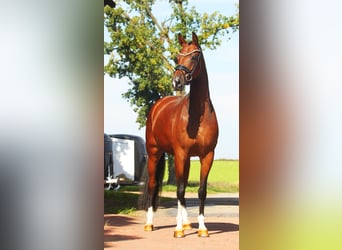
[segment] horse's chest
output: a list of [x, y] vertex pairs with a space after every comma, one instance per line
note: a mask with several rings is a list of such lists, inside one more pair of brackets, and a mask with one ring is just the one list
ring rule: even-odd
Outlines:
[[188, 120], [183, 124], [182, 133], [180, 133], [178, 137], [180, 144], [182, 144], [182, 147], [187, 147], [192, 151], [197, 152], [203, 150], [212, 150], [216, 145], [218, 133], [216, 118], [215, 117], [210, 119], [206, 117], [202, 117], [198, 121], [194, 121]]

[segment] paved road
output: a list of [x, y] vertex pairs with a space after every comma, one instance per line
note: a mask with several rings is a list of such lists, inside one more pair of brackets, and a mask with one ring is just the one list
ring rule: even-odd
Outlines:
[[[176, 199], [166, 203], [159, 207], [154, 217], [154, 222], [155, 230], [152, 232], [144, 232], [143, 229], [145, 221], [145, 211], [138, 211], [132, 216], [128, 216], [109, 214], [104, 215], [104, 249], [167, 249], [175, 250], [180, 249], [190, 249], [194, 250], [199, 249], [226, 249], [239, 250], [239, 201], [238, 194], [225, 193], [208, 195], [205, 210], [206, 225], [209, 231], [210, 238], [198, 238], [196, 229], [198, 225], [197, 220], [199, 202], [195, 195], [189, 194], [186, 198], [189, 218], [192, 223], [193, 229], [185, 231], [185, 238], [177, 239], [173, 238], [173, 230], [175, 226], [175, 218], [177, 211], [177, 203]], [[162, 195], [174, 198], [174, 194], [163, 193]]]

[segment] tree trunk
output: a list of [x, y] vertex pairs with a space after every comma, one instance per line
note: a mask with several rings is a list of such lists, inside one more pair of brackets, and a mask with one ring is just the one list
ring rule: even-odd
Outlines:
[[168, 177], [167, 184], [170, 185], [176, 185], [175, 166], [174, 168], [174, 156], [170, 154], [168, 154]]

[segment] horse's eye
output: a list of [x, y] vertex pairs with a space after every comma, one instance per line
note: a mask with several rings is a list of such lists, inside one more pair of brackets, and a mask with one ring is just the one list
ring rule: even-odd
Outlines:
[[194, 55], [194, 57], [193, 55], [191, 59], [194, 60], [198, 60], [198, 56], [196, 55]]

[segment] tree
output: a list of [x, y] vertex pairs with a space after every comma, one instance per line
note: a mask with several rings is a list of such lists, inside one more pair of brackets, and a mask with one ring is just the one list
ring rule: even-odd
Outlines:
[[150, 108], [155, 101], [160, 98], [167, 95], [172, 95], [172, 75], [175, 65], [175, 60], [179, 47], [176, 34], [180, 33], [185, 37], [190, 37], [193, 30], [197, 35], [202, 49], [216, 49], [222, 42], [221, 38], [225, 37], [229, 40], [231, 34], [239, 29], [239, 5], [237, 5], [237, 13], [230, 17], [224, 16], [218, 12], [201, 14], [196, 11], [195, 7], [189, 7], [188, 0], [168, 0], [172, 10], [169, 17], [164, 20], [158, 20], [152, 12], [152, 7], [156, 0], [144, 0], [140, 1], [128, 0], [117, 2], [115, 8], [112, 8], [108, 5], [104, 7], [104, 24], [110, 35], [110, 41], [104, 41], [104, 54], [109, 56], [108, 61], [104, 68], [104, 72], [112, 77], [128, 77], [130, 86], [126, 93], [123, 93], [123, 97], [129, 101], [134, 110], [138, 115], [136, 120], [141, 129], [145, 124], [147, 115]]

